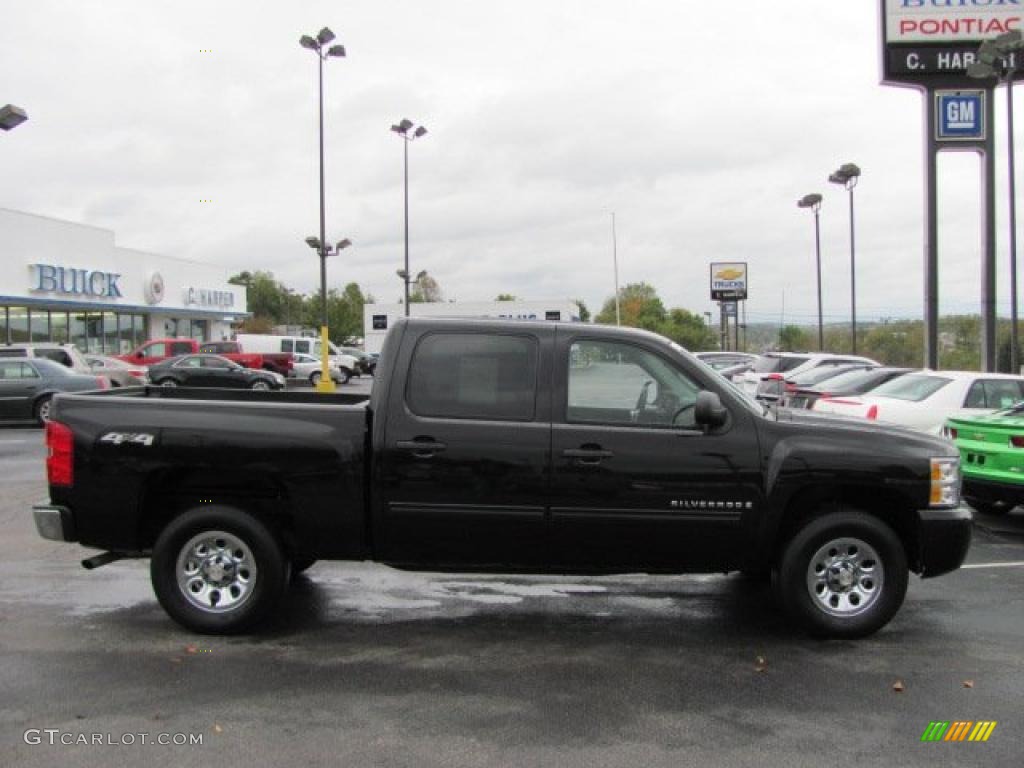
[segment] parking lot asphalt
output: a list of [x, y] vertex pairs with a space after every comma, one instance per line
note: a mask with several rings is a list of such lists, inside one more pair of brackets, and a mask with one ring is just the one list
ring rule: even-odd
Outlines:
[[[736, 576], [517, 577], [406, 573], [368, 563], [319, 563], [294, 582], [287, 605], [262, 634], [210, 639], [183, 631], [163, 614], [150, 590], [146, 561], [124, 561], [87, 573], [78, 562], [92, 551], [38, 538], [29, 507], [45, 495], [42, 436], [38, 429], [2, 429], [0, 438], [0, 766], [169, 766], [213, 762], [220, 765], [455, 766], [822, 766], [1016, 766], [1024, 763], [1024, 566], [1024, 509], [1003, 518], [979, 518], [967, 569], [933, 580], [912, 579], [905, 607], [882, 633], [858, 642], [813, 640], [787, 627], [767, 591]], [[920, 737], [931, 721], [997, 721], [987, 743], [923, 743]], [[185, 746], [117, 743], [139, 733], [202, 735], [203, 745]], [[60, 739], [79, 741], [101, 734], [104, 744], [60, 745]]]

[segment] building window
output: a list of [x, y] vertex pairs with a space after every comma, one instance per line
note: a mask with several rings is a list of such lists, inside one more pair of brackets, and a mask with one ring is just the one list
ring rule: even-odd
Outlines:
[[146, 320], [144, 315], [136, 314], [132, 316], [133, 336], [132, 349], [139, 347], [147, 340]]
[[25, 307], [10, 307], [8, 311], [8, 325], [9, 341], [12, 343], [21, 343], [29, 341], [29, 320], [28, 309]]
[[11, 343], [8, 333], [7, 307], [0, 307], [0, 342], [7, 344]]
[[30, 310], [29, 325], [29, 335], [33, 343], [46, 342], [50, 341], [50, 331], [49, 312], [45, 310], [34, 309]]
[[56, 343], [68, 343], [69, 336], [68, 331], [68, 316], [66, 312], [50, 312], [50, 322], [51, 340]]
[[102, 350], [103, 328], [103, 313], [99, 312], [89, 312], [86, 316], [86, 335], [87, 351], [95, 353]]
[[112, 312], [104, 312], [102, 318], [102, 351], [108, 355], [114, 355], [118, 354], [117, 338], [118, 330], [118, 316]]
[[192, 320], [190, 337], [200, 342], [207, 341], [207, 320]]
[[86, 328], [87, 313], [82, 312], [70, 313], [69, 338], [71, 344], [75, 345], [79, 350], [84, 352], [88, 350]]

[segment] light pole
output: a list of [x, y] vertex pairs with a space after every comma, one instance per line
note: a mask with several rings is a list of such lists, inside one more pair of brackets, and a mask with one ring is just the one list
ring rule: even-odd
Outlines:
[[404, 300], [405, 316], [409, 317], [409, 214], [408, 147], [410, 143], [426, 134], [427, 130], [422, 124], [410, 132], [414, 125], [412, 121], [404, 118], [398, 124], [392, 125], [390, 130], [394, 132], [403, 139], [404, 169], [404, 279]]
[[854, 203], [853, 190], [860, 178], [861, 170], [855, 163], [845, 163], [828, 177], [828, 181], [842, 186], [849, 192], [850, 230], [850, 259], [851, 281], [851, 328], [852, 334], [851, 353], [856, 355], [857, 351], [856, 295], [855, 246]]
[[300, 45], [314, 52], [318, 59], [319, 85], [319, 153], [320, 183], [320, 238], [307, 238], [306, 242], [312, 245], [311, 240], [315, 240], [321, 256], [322, 323], [321, 327], [322, 375], [316, 390], [323, 392], [334, 392], [334, 384], [329, 374], [328, 357], [328, 327], [326, 269], [326, 258], [329, 253], [325, 233], [325, 191], [324, 144], [323, 75], [323, 64], [330, 57], [345, 57], [346, 53], [344, 45], [335, 45], [325, 50], [324, 46], [334, 40], [335, 36], [329, 28], [325, 27], [314, 38], [307, 35], [300, 38]]
[[334, 247], [329, 243], [325, 243], [315, 236], [311, 236], [304, 239], [308, 246], [317, 251], [320, 258], [321, 276], [322, 320], [320, 345], [321, 355], [321, 376], [316, 388], [319, 392], [331, 392], [335, 391], [333, 380], [330, 376], [329, 371], [328, 309], [326, 283], [326, 260], [328, 256], [333, 255], [352, 245], [348, 238], [338, 241]]
[[611, 212], [613, 259], [615, 298], [616, 326], [621, 325], [619, 287], [617, 260], [617, 242], [615, 220], [615, 213]]
[[0, 130], [9, 131], [16, 127], [28, 119], [27, 113], [23, 109], [10, 104], [0, 107]]
[[1024, 49], [1024, 42], [1020, 30], [1012, 30], [982, 44], [978, 52], [978, 60], [968, 66], [967, 75], [981, 80], [996, 76], [997, 82], [1005, 81], [1007, 98], [1007, 123], [1009, 215], [1010, 236], [1009, 240], [1010, 262], [1011, 318], [1010, 351], [1010, 373], [1017, 374], [1020, 370], [1020, 362], [1018, 358], [1018, 318], [1016, 248], [1016, 212], [1014, 130], [1013, 111], [1013, 82], [1016, 71], [1015, 55]]
[[823, 351], [823, 331], [822, 308], [821, 275], [820, 234], [819, 213], [823, 195], [816, 193], [811, 193], [798, 200], [797, 205], [801, 208], [810, 208], [814, 211], [816, 258], [817, 286], [818, 318], [818, 345], [819, 351]]

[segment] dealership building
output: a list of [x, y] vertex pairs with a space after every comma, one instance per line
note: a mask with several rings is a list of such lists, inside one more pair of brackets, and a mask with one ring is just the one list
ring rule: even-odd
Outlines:
[[[489, 318], [515, 320], [579, 321], [579, 307], [574, 301], [566, 299], [549, 300], [474, 302], [451, 302], [413, 303], [409, 305], [410, 315], [414, 317], [459, 318]], [[405, 306], [400, 303], [388, 304], [364, 304], [364, 330], [365, 352], [379, 353], [388, 330], [397, 319], [405, 316]]]
[[122, 355], [148, 339], [182, 337], [204, 341], [230, 338], [232, 324], [246, 317], [246, 287], [229, 284], [230, 271], [222, 267], [157, 255], [117, 246], [112, 231], [0, 208], [0, 258], [5, 269], [0, 277], [0, 343], [35, 342], [73, 343], [83, 351]]

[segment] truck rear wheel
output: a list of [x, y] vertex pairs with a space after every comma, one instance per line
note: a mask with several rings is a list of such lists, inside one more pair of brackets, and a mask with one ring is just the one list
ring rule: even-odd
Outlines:
[[778, 600], [786, 612], [812, 634], [838, 638], [854, 638], [870, 635], [888, 623], [902, 605], [908, 583], [908, 569], [905, 551], [896, 533], [880, 519], [866, 513], [849, 511], [832, 513], [811, 520], [794, 535], [782, 552], [775, 580]]
[[162, 607], [178, 623], [189, 630], [209, 634], [230, 634], [244, 631], [266, 618], [284, 594], [289, 578], [289, 565], [275, 536], [262, 522], [240, 510], [228, 506], [210, 505], [193, 509], [172, 520], [156, 540], [151, 561], [151, 578], [155, 593]]

